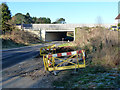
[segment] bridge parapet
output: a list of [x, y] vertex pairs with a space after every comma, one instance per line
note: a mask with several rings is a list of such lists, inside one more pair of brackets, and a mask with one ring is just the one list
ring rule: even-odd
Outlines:
[[[85, 27], [83, 26], [91, 27], [95, 27], [99, 24], [23, 24], [23, 29], [25, 30], [29, 29], [30, 30], [68, 30], [75, 29], [77, 27]], [[103, 24], [100, 26], [106, 27], [107, 27], [107, 28], [111, 26], [113, 24]]]
[[66, 24], [33, 24], [32, 26], [34, 31], [36, 29], [37, 30], [41, 29], [42, 30], [66, 30], [75, 29], [75, 26], [73, 26]]

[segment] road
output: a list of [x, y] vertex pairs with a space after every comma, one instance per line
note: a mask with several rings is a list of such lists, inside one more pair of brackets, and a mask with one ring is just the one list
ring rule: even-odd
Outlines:
[[[59, 45], [63, 42], [57, 41], [55, 41], [55, 42], [43, 44], [35, 46], [31, 46], [14, 49], [4, 50], [2, 52], [2, 69], [4, 69], [15, 65], [16, 64], [24, 61], [34, 57], [39, 54], [39, 50], [41, 46], [42, 47], [54, 44]], [[64, 41], [63, 43], [65, 43]]]

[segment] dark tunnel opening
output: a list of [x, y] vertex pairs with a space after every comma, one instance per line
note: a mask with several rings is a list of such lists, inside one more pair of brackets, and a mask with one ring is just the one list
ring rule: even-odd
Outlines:
[[75, 39], [73, 37], [67, 36], [67, 32], [46, 32], [45, 41], [69, 41], [67, 40], [72, 41]]

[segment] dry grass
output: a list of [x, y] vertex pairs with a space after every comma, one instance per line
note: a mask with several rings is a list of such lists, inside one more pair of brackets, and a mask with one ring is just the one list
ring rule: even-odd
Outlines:
[[[4, 34], [6, 35], [2, 35], [2, 46], [4, 47], [5, 45], [5, 48], [12, 46], [18, 45], [16, 44], [22, 44], [22, 46], [25, 45], [29, 45], [44, 42], [40, 40], [38, 36], [29, 32], [25, 31], [14, 30], [16, 31], [12, 31], [11, 34], [9, 33]], [[9, 41], [9, 46], [8, 44]], [[15, 45], [13, 45], [14, 43]], [[10, 43], [11, 42], [13, 43]]]
[[[106, 29], [100, 28], [90, 28], [85, 27], [81, 28], [77, 28], [76, 31], [76, 41], [72, 43], [75, 44], [72, 46], [77, 46], [79, 50], [80, 48], [85, 49], [86, 53], [86, 63], [87, 65], [85, 69], [81, 68], [76, 72], [73, 70], [66, 70], [68, 71], [61, 80], [57, 80], [53, 82], [53, 85], [57, 87], [58, 88], [70, 88], [74, 89], [81, 88], [86, 89], [93, 88], [97, 89], [102, 88], [119, 88], [120, 86], [120, 79], [119, 75], [120, 69], [120, 63], [119, 50], [120, 50], [118, 41], [119, 37], [117, 36], [119, 36], [117, 31], [110, 31]], [[68, 43], [67, 45], [69, 45]], [[74, 72], [76, 73], [73, 73]]]
[[115, 31], [110, 31], [106, 29], [100, 28], [96, 28], [92, 29], [92, 28], [86, 30], [78, 28], [77, 27], [77, 31], [75, 45], [77, 45], [79, 47], [86, 47], [84, 48], [88, 51], [87, 56], [87, 58], [92, 57], [91, 62], [92, 64], [97, 65], [101, 65], [109, 67], [114, 67], [120, 65], [120, 63], [119, 52], [118, 52], [120, 48], [117, 46], [119, 45], [118, 42], [118, 36], [119, 32]]

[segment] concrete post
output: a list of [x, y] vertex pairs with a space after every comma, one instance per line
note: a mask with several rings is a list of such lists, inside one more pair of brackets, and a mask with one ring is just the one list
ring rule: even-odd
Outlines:
[[74, 42], [75, 40], [75, 28], [74, 30]]
[[42, 34], [41, 29], [39, 29], [40, 39], [41, 41], [42, 39]]
[[41, 32], [42, 40], [45, 41], [46, 30], [45, 32], [45, 30], [41, 30]]

